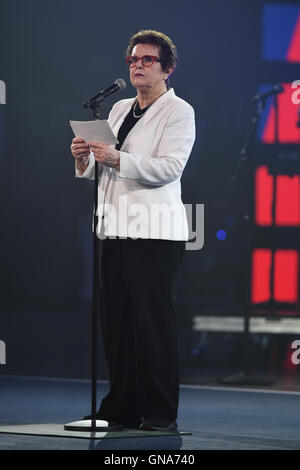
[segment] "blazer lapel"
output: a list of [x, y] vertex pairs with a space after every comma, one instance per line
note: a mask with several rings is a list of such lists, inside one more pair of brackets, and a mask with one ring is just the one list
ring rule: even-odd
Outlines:
[[[149, 109], [139, 120], [134, 126], [128, 134], [125, 139], [121, 148], [122, 151], [126, 150], [130, 139], [136, 133], [140, 130], [160, 111], [167, 101], [175, 96], [174, 90], [175, 89], [171, 88], [153, 103]], [[127, 115], [133, 103], [136, 98], [131, 102], [129, 108], [125, 111], [127, 111], [126, 115]]]
[[125, 118], [129, 112], [132, 106], [132, 105], [136, 98], [133, 98], [128, 101], [121, 114], [118, 113], [118, 114], [114, 120], [110, 120], [110, 126], [113, 130], [116, 136], [118, 133], [119, 129], [121, 126]]

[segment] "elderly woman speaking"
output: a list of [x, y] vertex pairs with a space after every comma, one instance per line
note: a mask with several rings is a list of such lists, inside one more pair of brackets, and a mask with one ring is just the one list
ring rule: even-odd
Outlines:
[[87, 143], [79, 137], [73, 139], [71, 147], [72, 154], [76, 161], [76, 177], [94, 178], [95, 160], [99, 162], [100, 176], [99, 180], [98, 215], [101, 222], [97, 228], [101, 255], [100, 263], [101, 317], [102, 334], [109, 372], [110, 391], [103, 399], [97, 415], [97, 419], [145, 430], [176, 430], [179, 392], [178, 335], [177, 314], [175, 303], [177, 277], [188, 237], [188, 227], [185, 209], [181, 199], [181, 176], [192, 149], [195, 138], [195, 124], [193, 108], [182, 99], [176, 96], [173, 88], [169, 87], [169, 78], [176, 66], [177, 55], [175, 46], [169, 37], [159, 31], [143, 30], [132, 36], [126, 54], [131, 83], [137, 91], [137, 97], [122, 100], [114, 104], [107, 120], [119, 143], [115, 147], [94, 141]]

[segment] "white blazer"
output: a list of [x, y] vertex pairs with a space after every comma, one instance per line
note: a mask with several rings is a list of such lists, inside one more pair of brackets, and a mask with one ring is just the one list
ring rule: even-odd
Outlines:
[[[195, 127], [194, 110], [188, 103], [175, 95], [174, 90], [171, 88], [156, 100], [134, 126], [127, 136], [120, 150], [120, 171], [99, 163], [98, 211], [99, 221], [97, 229], [97, 237], [102, 238], [110, 236], [118, 236], [128, 238], [144, 238], [188, 241], [188, 226], [185, 208], [181, 199], [181, 185], [180, 178], [191, 152], [195, 138]], [[108, 122], [113, 132], [117, 136], [119, 129], [136, 98], [122, 100], [114, 104], [108, 118]], [[94, 179], [94, 172], [95, 160], [92, 152], [88, 166], [81, 176], [76, 168], [75, 177]]]

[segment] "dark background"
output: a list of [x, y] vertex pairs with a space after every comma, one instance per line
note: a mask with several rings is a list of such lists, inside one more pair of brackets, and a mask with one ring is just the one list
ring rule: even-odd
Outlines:
[[[1, 176], [0, 193], [1, 208], [0, 337], [7, 345], [7, 364], [0, 366], [3, 374], [79, 377], [90, 377], [90, 335], [92, 246], [91, 224], [93, 189], [92, 182], [74, 179], [74, 164], [69, 148], [73, 135], [67, 121], [92, 119], [90, 113], [81, 106], [84, 101], [119, 78], [127, 80], [127, 89], [104, 103], [101, 117], [106, 119], [113, 103], [119, 99], [135, 96], [135, 91], [130, 84], [124, 57], [130, 36], [142, 29], [156, 29], [170, 36], [178, 49], [178, 66], [171, 83], [176, 93], [194, 107], [196, 115], [197, 139], [182, 179], [183, 202], [205, 205], [205, 242], [202, 251], [187, 251], [180, 278], [178, 302], [181, 326], [180, 346], [183, 380], [196, 383], [204, 369], [224, 372], [240, 364], [240, 335], [218, 333], [209, 334], [193, 331], [193, 316], [209, 312], [243, 314], [245, 263], [245, 231], [241, 219], [247, 199], [243, 182], [230, 197], [227, 186], [240, 158], [240, 151], [253, 108], [251, 98], [261, 83], [272, 82], [273, 75], [263, 67], [261, 56], [261, 10], [264, 2], [256, 0], [162, 1], [140, 2], [130, 1], [104, 2], [97, 0], [2, 0], [0, 8], [0, 79], [6, 81], [7, 105], [0, 105], [2, 133], [0, 151]], [[219, 241], [215, 235], [220, 228], [227, 228], [227, 240]], [[281, 69], [277, 67], [274, 80], [287, 79]], [[100, 376], [105, 377], [103, 350]], [[270, 364], [264, 356], [266, 368]]]

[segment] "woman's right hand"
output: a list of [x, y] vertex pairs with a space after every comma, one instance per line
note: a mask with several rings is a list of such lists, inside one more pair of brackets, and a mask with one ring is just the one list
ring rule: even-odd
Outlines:
[[76, 160], [81, 158], [84, 160], [88, 157], [90, 153], [90, 149], [89, 144], [86, 143], [83, 138], [79, 137], [75, 137], [74, 139], [73, 137], [72, 143], [70, 147], [71, 152], [73, 156]]

